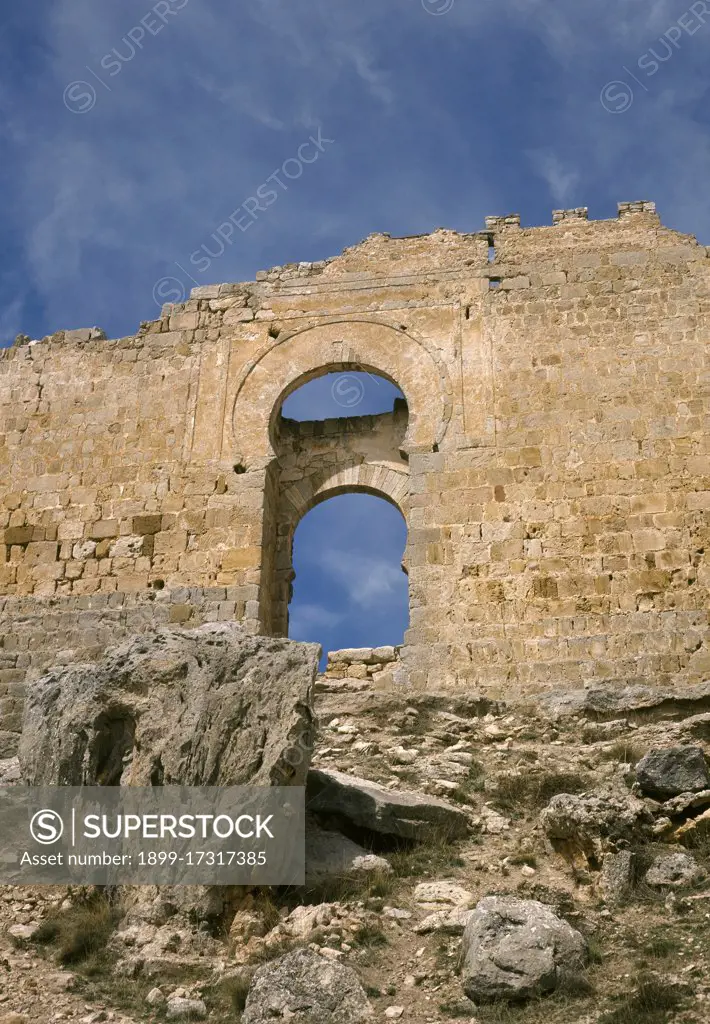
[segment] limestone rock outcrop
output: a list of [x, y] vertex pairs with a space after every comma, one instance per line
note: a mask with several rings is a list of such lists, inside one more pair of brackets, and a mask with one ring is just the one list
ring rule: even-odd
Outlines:
[[316, 729], [311, 701], [319, 654], [318, 645], [247, 635], [234, 623], [208, 624], [193, 630], [166, 627], [133, 638], [107, 652], [98, 663], [55, 668], [29, 687], [19, 756], [23, 777], [30, 785], [184, 785], [188, 786], [263, 785], [304, 785]]
[[354, 971], [345, 966], [326, 959], [309, 949], [299, 949], [275, 960], [259, 969], [253, 978], [242, 1019], [242, 1024], [268, 1024], [277, 1019], [287, 1020], [292, 1024], [360, 1024], [373, 1018], [373, 1011], [365, 992]]
[[494, 896], [482, 899], [475, 908], [464, 930], [462, 979], [464, 990], [470, 999], [483, 1002], [501, 999], [516, 1001], [553, 991], [557, 987], [564, 972], [579, 970], [587, 961], [587, 945], [584, 937], [567, 922], [559, 918], [549, 906], [536, 901]]
[[577, 715], [586, 715], [595, 720], [610, 719], [629, 713], [643, 717], [666, 718], [685, 713], [692, 713], [691, 709], [701, 710], [710, 704], [710, 681], [678, 690], [668, 690], [640, 684], [622, 685], [606, 685], [568, 690], [552, 690], [538, 696], [539, 705], [555, 720]]
[[585, 869], [589, 867], [596, 869], [600, 867], [605, 853], [620, 839], [628, 840], [641, 838], [652, 823], [653, 819], [643, 802], [629, 794], [612, 791], [594, 793], [572, 794], [564, 793], [556, 795], [542, 811], [540, 817], [542, 827], [554, 849], [575, 867]]

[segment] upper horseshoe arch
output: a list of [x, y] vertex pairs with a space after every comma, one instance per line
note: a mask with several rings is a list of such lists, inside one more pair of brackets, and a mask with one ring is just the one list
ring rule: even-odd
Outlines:
[[348, 319], [307, 327], [275, 340], [260, 351], [243, 369], [238, 379], [232, 413], [232, 431], [234, 444], [246, 465], [255, 465], [274, 457], [274, 423], [283, 400], [297, 387], [331, 370], [361, 368], [383, 375], [399, 386], [407, 399], [409, 414], [408, 428], [402, 447], [408, 453], [432, 451], [445, 436], [452, 410], [450, 382], [442, 360], [431, 346], [407, 332], [380, 321]]

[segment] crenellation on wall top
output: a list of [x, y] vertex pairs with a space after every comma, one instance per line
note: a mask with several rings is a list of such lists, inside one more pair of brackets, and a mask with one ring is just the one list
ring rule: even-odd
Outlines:
[[520, 214], [514, 213], [501, 216], [485, 216], [485, 226], [488, 231], [496, 231], [509, 228], [519, 229], [521, 225], [521, 218]]
[[617, 204], [619, 218], [622, 219], [634, 214], [656, 214], [656, 204], [652, 201], [634, 201], [632, 202], [621, 202]]
[[553, 224], [557, 224], [569, 221], [584, 221], [588, 220], [588, 207], [580, 207], [576, 208], [553, 210], [552, 215]]

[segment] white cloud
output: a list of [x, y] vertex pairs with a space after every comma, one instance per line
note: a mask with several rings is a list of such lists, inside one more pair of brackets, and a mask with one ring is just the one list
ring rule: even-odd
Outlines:
[[318, 560], [322, 567], [333, 575], [346, 591], [351, 601], [362, 607], [367, 607], [377, 604], [387, 604], [395, 593], [407, 587], [406, 578], [400, 567], [394, 566], [391, 560], [329, 549], [320, 553]]
[[546, 183], [554, 201], [562, 206], [568, 205], [573, 198], [581, 176], [577, 170], [565, 166], [563, 162], [554, 152], [542, 150], [528, 152], [528, 157], [536, 172]]
[[337, 613], [316, 604], [304, 604], [296, 603], [291, 607], [289, 617], [289, 636], [293, 639], [309, 639], [318, 631], [324, 629], [330, 629], [344, 621], [345, 615]]

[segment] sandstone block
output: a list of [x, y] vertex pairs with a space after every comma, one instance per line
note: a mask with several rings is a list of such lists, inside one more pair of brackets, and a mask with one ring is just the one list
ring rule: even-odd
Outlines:
[[88, 528], [87, 535], [90, 539], [99, 540], [118, 536], [118, 520], [100, 520], [91, 524]]

